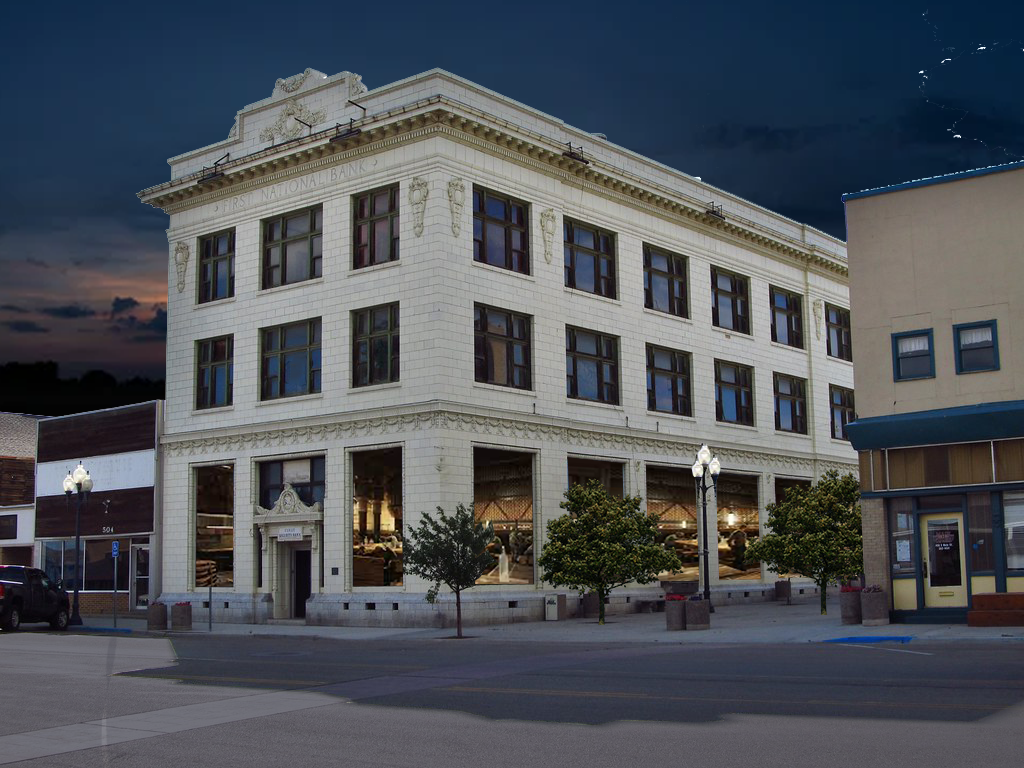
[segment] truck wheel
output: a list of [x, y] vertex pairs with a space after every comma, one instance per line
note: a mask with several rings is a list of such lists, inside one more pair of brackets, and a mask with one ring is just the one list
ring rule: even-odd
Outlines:
[[1, 627], [6, 631], [17, 631], [20, 626], [20, 606], [12, 606], [6, 617], [4, 618]]
[[67, 629], [69, 622], [69, 618], [67, 610], [63, 608], [61, 608], [50, 622], [51, 628], [60, 631], [64, 631]]

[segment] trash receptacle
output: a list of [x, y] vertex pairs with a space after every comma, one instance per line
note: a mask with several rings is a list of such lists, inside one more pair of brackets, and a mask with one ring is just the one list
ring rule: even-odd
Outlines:
[[545, 597], [545, 620], [550, 621], [564, 620], [566, 617], [566, 599], [565, 595], [557, 594], [559, 595], [549, 595]]

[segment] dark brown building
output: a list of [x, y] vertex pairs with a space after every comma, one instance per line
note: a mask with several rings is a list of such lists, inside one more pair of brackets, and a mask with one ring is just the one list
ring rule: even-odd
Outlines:
[[0, 413], [0, 564], [12, 564], [27, 565], [32, 563], [34, 531], [34, 495], [36, 434], [39, 417], [8, 413]]

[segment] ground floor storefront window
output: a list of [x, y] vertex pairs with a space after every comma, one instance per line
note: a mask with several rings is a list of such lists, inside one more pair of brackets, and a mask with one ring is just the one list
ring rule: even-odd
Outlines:
[[758, 477], [724, 472], [719, 477], [717, 485], [719, 578], [723, 580], [760, 580], [760, 562], [746, 558], [746, 548], [760, 536]]
[[487, 548], [495, 558], [495, 564], [477, 580], [476, 584], [534, 584], [533, 454], [480, 447], [475, 447], [473, 452], [474, 470], [474, 514], [478, 522], [492, 524], [495, 538]]
[[695, 484], [690, 467], [668, 467], [648, 465], [646, 469], [647, 494], [647, 512], [659, 515], [658, 530], [661, 543], [676, 553], [682, 563], [678, 571], [659, 574], [664, 579], [697, 581], [699, 574], [699, 517], [697, 508]]
[[[119, 592], [136, 594], [135, 607], [143, 607], [148, 603], [149, 571], [149, 536], [119, 536], [82, 539], [79, 557], [79, 568], [81, 577], [80, 592], [113, 592], [115, 585]], [[73, 591], [75, 584], [75, 539], [45, 540], [41, 542], [41, 568], [52, 581], [62, 580], [64, 588], [69, 592]], [[119, 554], [115, 568], [113, 545], [116, 540], [118, 544]]]
[[403, 470], [402, 447], [352, 452], [353, 524], [352, 582], [354, 587], [396, 586], [403, 584], [403, 505], [402, 496]]
[[195, 487], [195, 588], [222, 587], [234, 586], [234, 465], [217, 465], [213, 466], [196, 467], [194, 471]]

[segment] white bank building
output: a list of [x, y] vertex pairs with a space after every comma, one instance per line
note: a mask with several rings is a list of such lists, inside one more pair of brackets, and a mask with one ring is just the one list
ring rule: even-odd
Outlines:
[[[427, 584], [403, 571], [403, 544], [424, 512], [473, 504], [476, 517], [493, 525], [495, 565], [463, 599], [470, 624], [540, 619], [546, 592], [536, 560], [568, 484], [596, 478], [615, 494], [639, 494], [661, 517], [661, 540], [679, 553], [684, 569], [664, 578], [696, 580], [701, 513], [690, 468], [701, 442], [710, 445], [723, 464], [717, 494], [709, 494], [710, 574], [715, 600], [762, 596], [776, 578], [743, 552], [765, 529], [766, 507], [792, 485], [812, 482], [826, 470], [856, 471], [856, 456], [843, 432], [854, 411], [846, 244], [439, 69], [368, 91], [357, 74], [308, 71], [277, 82], [270, 97], [241, 109], [226, 140], [170, 159], [171, 180], [140, 192], [140, 199], [169, 213], [169, 288], [164, 463], [162, 603], [211, 601], [214, 620], [260, 622], [293, 618], [321, 624], [440, 625], [452, 619], [451, 603], [426, 604]], [[657, 587], [618, 590], [615, 610]]]

